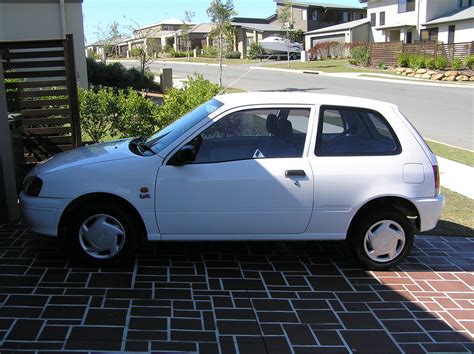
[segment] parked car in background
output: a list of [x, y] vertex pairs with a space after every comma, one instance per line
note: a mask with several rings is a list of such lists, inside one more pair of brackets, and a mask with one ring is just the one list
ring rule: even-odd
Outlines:
[[434, 228], [442, 212], [444, 198], [440, 193], [437, 159], [422, 138], [395, 105], [372, 100], [332, 95], [289, 93], [246, 93], [217, 96], [150, 137], [127, 139], [84, 147], [57, 155], [36, 167], [27, 177], [20, 197], [23, 214], [31, 230], [42, 234], [59, 237], [73, 254], [83, 260], [102, 265], [119, 261], [131, 253], [140, 239], [181, 241], [198, 240], [348, 240], [359, 262], [369, 269], [380, 270], [393, 267], [408, 255], [413, 244], [414, 230], [425, 231]]

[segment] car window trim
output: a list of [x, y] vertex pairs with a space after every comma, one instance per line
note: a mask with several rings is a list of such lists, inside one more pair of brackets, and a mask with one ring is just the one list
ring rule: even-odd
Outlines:
[[[336, 157], [381, 156], [392, 156], [402, 154], [402, 148], [398, 137], [393, 128], [386, 118], [379, 112], [375, 110], [362, 107], [337, 105], [321, 105], [319, 108], [318, 123], [315, 147], [313, 151], [314, 155], [318, 157]], [[394, 140], [396, 147], [395, 151], [385, 152], [365, 152], [355, 153], [351, 152], [343, 153], [322, 153], [320, 152], [322, 140], [323, 120], [323, 115], [325, 110], [332, 110], [354, 110], [358, 113], [363, 112], [373, 114], [381, 119], [383, 123], [387, 126]]]
[[[314, 104], [297, 104], [299, 103], [291, 104], [273, 104], [265, 103], [263, 104], [254, 104], [244, 105], [227, 109], [220, 112], [206, 123], [201, 125], [194, 130], [178, 143], [171, 148], [164, 159], [162, 165], [167, 165], [172, 156], [182, 147], [213, 124], [225, 117], [236, 112], [257, 109], [279, 109], [283, 108], [292, 109], [310, 109], [310, 114], [308, 120], [308, 128], [304, 146], [302, 156], [298, 157], [281, 157], [285, 159], [290, 158], [288, 159], [304, 158], [308, 156], [310, 139], [308, 140], [309, 133], [312, 137], [312, 130], [316, 113], [316, 108]], [[206, 163], [206, 164], [231, 162], [249, 160], [259, 160], [257, 159], [243, 159], [241, 160], [231, 160], [227, 161]], [[279, 157], [275, 158], [264, 158], [267, 159], [278, 159]], [[203, 164], [197, 163], [193, 165], [201, 165]], [[221, 109], [226, 107], [224, 105]]]

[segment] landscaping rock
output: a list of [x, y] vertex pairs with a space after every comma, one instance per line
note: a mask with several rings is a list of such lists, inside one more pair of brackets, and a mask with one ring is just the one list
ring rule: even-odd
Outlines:
[[444, 78], [445, 77], [444, 73], [440, 73], [442, 74], [436, 74], [431, 76], [431, 80], [440, 80]]
[[456, 81], [469, 81], [469, 77], [465, 75], [461, 75], [456, 77]]
[[422, 74], [415, 74], [414, 77], [417, 78], [421, 78], [422, 76]]
[[474, 76], [471, 76], [470, 79], [470, 81], [474, 81]]
[[414, 77], [415, 75], [415, 73], [414, 72], [406, 74], [407, 77]]
[[454, 81], [456, 80], [456, 76], [448, 76], [444, 78], [443, 81]]
[[416, 74], [424, 74], [428, 71], [425, 69], [417, 69], [416, 72]]
[[459, 74], [458, 71], [447, 71], [445, 74], [446, 77], [455, 77]]
[[414, 73], [414, 70], [410, 68], [406, 68], [405, 73], [407, 74]]
[[422, 74], [421, 78], [426, 79], [431, 79], [432, 74], [426, 73], [424, 74]]
[[433, 75], [437, 75], [439, 73], [437, 71], [429, 70], [428, 72], [427, 70], [427, 74]]
[[397, 68], [394, 70], [398, 73], [402, 73], [406, 71], [406, 68], [400, 67], [398, 68]]

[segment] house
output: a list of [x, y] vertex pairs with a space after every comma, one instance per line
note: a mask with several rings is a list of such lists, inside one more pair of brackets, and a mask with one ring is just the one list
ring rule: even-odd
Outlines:
[[104, 47], [110, 46], [110, 51], [112, 55], [119, 56], [123, 56], [127, 54], [120, 50], [119, 44], [129, 39], [129, 37], [124, 35], [119, 36], [115, 37], [108, 40], [100, 40], [85, 47], [86, 53], [86, 57], [89, 57], [93, 52], [101, 57], [104, 55]]
[[[177, 41], [178, 33], [181, 29], [184, 23], [183, 21], [175, 18], [167, 18], [157, 23], [142, 27], [135, 30], [132, 37], [118, 44], [120, 54], [125, 52], [128, 57], [130, 52], [133, 48], [140, 47], [144, 48], [151, 54], [156, 54], [166, 47], [172, 47], [177, 51]], [[188, 22], [186, 24], [190, 26], [196, 26], [192, 23]]]
[[[362, 7], [324, 3], [320, 2], [292, 2], [291, 9], [294, 29], [300, 29], [307, 33], [318, 29], [352, 21], [362, 19], [366, 17], [366, 9]], [[286, 2], [285, 0], [274, 0], [277, 6], [277, 13], [285, 6]]]
[[261, 41], [261, 40], [271, 36], [281, 36], [285, 31], [282, 26], [278, 21], [276, 13], [275, 14], [266, 18], [257, 18], [235, 17], [231, 19], [231, 23], [235, 30], [234, 46], [234, 50], [241, 53], [241, 58], [246, 58], [248, 50], [252, 43]]
[[82, 9], [82, 0], [0, 0], [0, 41], [40, 40], [43, 39], [56, 39], [65, 38], [67, 34], [73, 34], [74, 38], [74, 56], [78, 84], [85, 88], [88, 86], [85, 53], [85, 46]]
[[457, 43], [470, 41], [474, 40], [474, 17], [473, 0], [376, 0], [358, 0], [362, 3], [367, 4], [367, 10], [371, 25], [371, 42], [384, 42], [401, 41], [405, 43], [412, 43], [423, 41], [450, 43]]
[[188, 48], [192, 50], [195, 49], [202, 49], [211, 45], [211, 40], [209, 36], [212, 30], [212, 23], [200, 23], [190, 28], [188, 34], [188, 38], [189, 42], [186, 46], [186, 42], [183, 37], [182, 29], [177, 32], [176, 35], [177, 50], [182, 51], [186, 51]]
[[309, 49], [314, 47], [316, 43], [325, 42], [355, 43], [361, 42], [368, 43], [369, 42], [370, 32], [370, 20], [366, 18], [348, 22], [311, 31], [305, 33], [305, 48]]

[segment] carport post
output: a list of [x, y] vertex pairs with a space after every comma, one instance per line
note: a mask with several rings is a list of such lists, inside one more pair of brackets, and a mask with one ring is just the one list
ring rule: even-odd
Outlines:
[[14, 166], [8, 117], [6, 95], [3, 70], [2, 54], [0, 51], [0, 223], [11, 222], [19, 217], [19, 212], [17, 198], [17, 191], [15, 177]]

